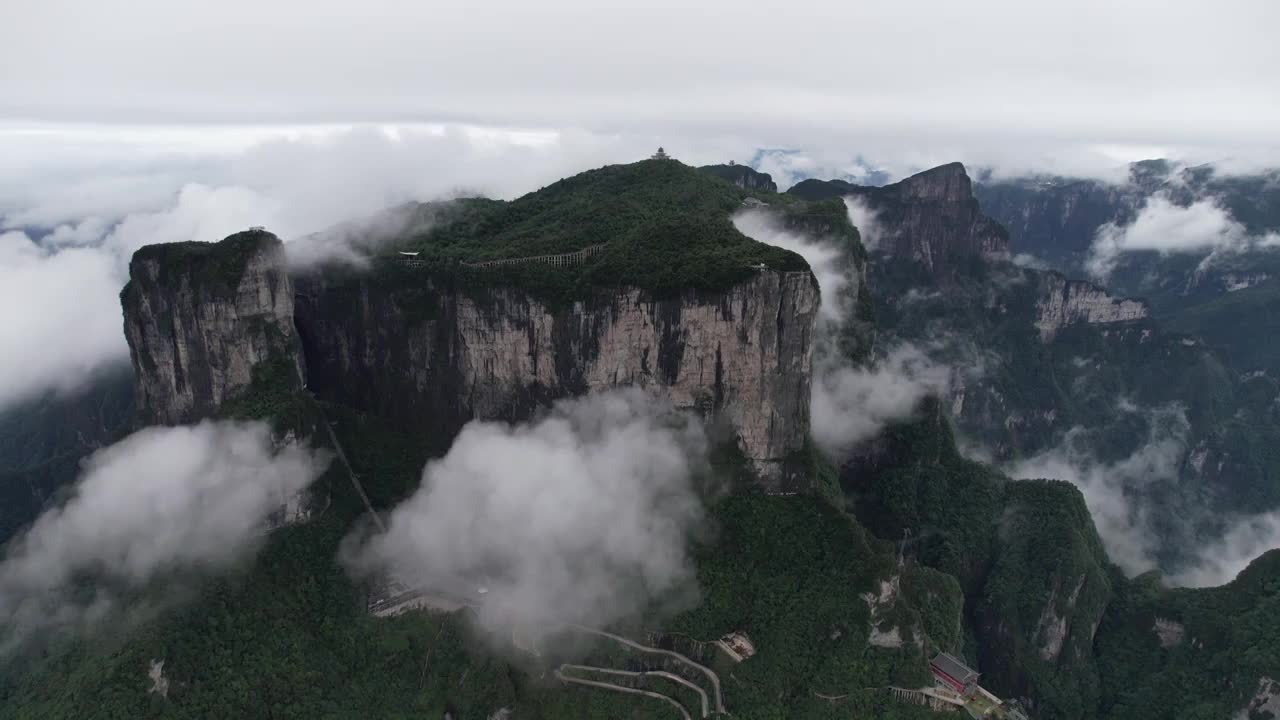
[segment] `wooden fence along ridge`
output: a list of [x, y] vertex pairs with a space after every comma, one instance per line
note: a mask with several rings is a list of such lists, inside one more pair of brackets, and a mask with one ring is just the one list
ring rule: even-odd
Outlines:
[[[606, 244], [602, 243], [584, 248], [574, 252], [468, 262], [461, 263], [464, 267], [476, 269], [487, 269], [533, 263], [540, 263], [550, 265], [554, 267], [564, 267], [577, 265], [594, 256], [603, 250]], [[423, 267], [426, 263], [415, 254], [402, 253], [396, 258], [401, 264], [411, 267]]]

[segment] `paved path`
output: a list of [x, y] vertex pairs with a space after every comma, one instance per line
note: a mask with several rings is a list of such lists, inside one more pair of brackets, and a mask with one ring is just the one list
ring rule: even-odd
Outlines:
[[712, 685], [717, 713], [725, 713], [720, 682], [717, 674], [709, 668], [679, 653], [643, 645], [622, 636], [605, 631], [566, 622], [566, 626], [582, 631], [608, 638], [632, 648], [644, 652], [671, 657], [685, 664], [698, 670], [708, 678]]
[[604, 682], [588, 680], [565, 675], [558, 669], [554, 671], [555, 677], [563, 682], [583, 685], [612, 691], [643, 695], [665, 701], [677, 709], [685, 720], [693, 720], [692, 716], [679, 702], [663, 694]]
[[653, 671], [637, 672], [592, 666], [569, 664], [562, 664], [559, 669], [561, 672], [567, 669], [573, 669], [634, 678], [643, 678], [647, 676], [661, 677], [672, 681], [691, 689], [699, 695], [701, 704], [701, 718], [709, 717], [708, 697], [705, 691], [694, 683], [673, 673], [662, 671]]

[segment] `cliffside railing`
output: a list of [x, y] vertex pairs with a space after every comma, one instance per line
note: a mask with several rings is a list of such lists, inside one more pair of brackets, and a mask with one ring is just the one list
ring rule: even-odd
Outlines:
[[[488, 269], [518, 265], [537, 263], [549, 265], [555, 267], [567, 267], [579, 265], [588, 259], [597, 255], [606, 247], [606, 243], [599, 243], [573, 252], [532, 256], [478, 261], [467, 261], [461, 262], [462, 266], [473, 269]], [[402, 254], [396, 257], [397, 262], [403, 266], [413, 268], [423, 267], [428, 263], [416, 255]]]
[[606, 245], [602, 243], [590, 246], [574, 252], [492, 260], [461, 263], [466, 267], [480, 269], [537, 263], [547, 264], [556, 267], [562, 267], [578, 265], [601, 252]]

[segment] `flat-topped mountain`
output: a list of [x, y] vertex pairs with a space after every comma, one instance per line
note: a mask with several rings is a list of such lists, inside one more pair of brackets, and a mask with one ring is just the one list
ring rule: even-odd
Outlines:
[[[395, 421], [442, 442], [472, 419], [525, 420], [558, 398], [624, 385], [637, 385], [663, 394], [675, 405], [732, 428], [733, 442], [766, 488], [793, 490], [806, 485], [797, 464], [807, 438], [811, 365], [819, 295], [814, 276], [800, 255], [750, 239], [733, 227], [732, 216], [754, 192], [668, 159], [590, 170], [510, 202], [477, 199], [395, 210], [401, 232], [362, 249], [375, 253], [369, 266], [357, 271], [341, 263], [310, 263], [289, 274], [278, 241], [268, 234], [242, 233], [214, 245], [186, 244], [143, 248], [134, 259], [133, 280], [122, 297], [139, 379], [139, 406], [148, 417], [173, 423], [205, 414], [247, 387], [257, 363], [279, 355], [306, 372], [307, 385], [318, 397]], [[857, 238], [841, 209], [818, 204], [828, 226]], [[810, 216], [809, 203], [772, 195], [779, 212]]]
[[257, 229], [231, 235], [218, 243], [185, 242], [144, 247], [135, 254], [130, 265], [130, 280], [121, 293], [127, 337], [135, 370], [137, 412], [144, 423], [174, 424], [188, 422], [215, 415], [221, 406], [250, 387], [257, 366], [278, 362], [292, 367], [295, 375], [301, 374], [297, 337], [293, 324], [293, 288], [286, 271], [283, 243], [273, 234]]

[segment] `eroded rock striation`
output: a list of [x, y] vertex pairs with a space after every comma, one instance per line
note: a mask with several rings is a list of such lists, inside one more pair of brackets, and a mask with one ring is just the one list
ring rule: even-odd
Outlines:
[[691, 410], [731, 432], [749, 463], [771, 490], [792, 491], [798, 479], [788, 468], [787, 458], [802, 449], [808, 428], [809, 387], [819, 294], [813, 273], [764, 270], [723, 292], [691, 291], [661, 297], [635, 287], [596, 291], [590, 299], [555, 305], [516, 288], [390, 287], [371, 274], [336, 282], [315, 274], [297, 279], [297, 321], [306, 351], [310, 386], [322, 396], [448, 438], [470, 419], [524, 420], [557, 398], [625, 385], [646, 387], [667, 396], [676, 408]]

